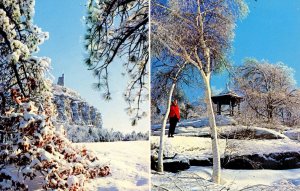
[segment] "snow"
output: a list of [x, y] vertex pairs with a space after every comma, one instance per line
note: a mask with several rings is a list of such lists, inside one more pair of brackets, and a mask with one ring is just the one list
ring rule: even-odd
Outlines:
[[[179, 127], [192, 127], [196, 128], [207, 127], [209, 126], [209, 119], [206, 117], [202, 117], [204, 118], [192, 119], [184, 120], [180, 121], [177, 125]], [[216, 118], [217, 127], [218, 126], [235, 125], [236, 123], [236, 122], [233, 118], [226, 116], [221, 115], [217, 115]], [[161, 128], [161, 124], [155, 124], [150, 127], [154, 130], [156, 130]]]
[[41, 154], [41, 160], [44, 161], [50, 161], [54, 158], [53, 155], [46, 151], [43, 151]]
[[[230, 117], [226, 116], [218, 115], [216, 119], [218, 131], [222, 136], [226, 136], [233, 135], [240, 132], [245, 131], [251, 131], [255, 137], [260, 138], [264, 138], [268, 137], [271, 139], [289, 139], [289, 137], [297, 140], [297, 136], [300, 135], [300, 130], [293, 130], [287, 131], [283, 134], [275, 130], [259, 127], [252, 126], [250, 127], [241, 125], [237, 125], [234, 119]], [[200, 118], [198, 119], [193, 119], [185, 120], [177, 124], [175, 131], [176, 134], [187, 136], [195, 136], [210, 137], [210, 130], [208, 118]], [[160, 135], [160, 130], [161, 124], [152, 125], [152, 135], [156, 136]]]
[[294, 129], [288, 130], [283, 132], [283, 134], [291, 139], [300, 141], [300, 128], [296, 128], [298, 129]]
[[68, 176], [67, 183], [69, 188], [73, 186], [74, 185], [79, 184], [79, 181], [77, 177], [73, 175], [69, 177]]
[[219, 128], [219, 132], [225, 134], [230, 134], [242, 131], [243, 130], [249, 130], [253, 131], [256, 137], [262, 136], [266, 136], [271, 135], [274, 137], [281, 139], [288, 139], [288, 137], [276, 131], [275, 130], [258, 127], [254, 127], [240, 126], [224, 126]]
[[101, 191], [110, 190], [143, 191], [149, 190], [149, 181], [150, 165], [149, 167], [150, 147], [148, 141], [132, 141], [130, 142], [89, 143], [85, 143], [87, 149], [91, 149], [94, 150], [101, 161], [105, 161], [110, 166], [111, 170], [111, 175], [107, 177], [102, 178], [98, 178], [88, 184], [87, 187], [91, 190], [97, 190]]
[[[158, 186], [161, 187], [172, 190], [180, 190], [180, 188], [186, 190], [219, 190], [223, 188], [223, 190], [239, 190], [243, 189], [248, 190], [266, 190], [271, 191], [276, 190], [280, 191], [287, 190], [295, 190], [295, 191], [300, 189], [300, 169], [284, 170], [236, 170], [222, 169], [221, 176], [222, 181], [222, 185], [215, 185], [210, 182], [212, 171], [212, 167], [192, 167], [185, 171], [178, 173], [165, 173], [161, 175], [153, 173], [151, 178], [152, 182], [152, 185], [157, 185], [154, 188]], [[176, 187], [174, 187], [174, 181], [176, 181]], [[260, 185], [258, 189], [254, 189]]]
[[65, 87], [58, 85], [52, 84], [53, 89], [54, 99], [53, 100], [56, 107], [57, 113], [56, 121], [64, 124], [64, 126], [68, 125], [72, 125], [74, 124], [84, 126], [91, 126], [99, 128], [102, 128], [102, 120], [101, 113], [93, 106], [92, 106], [82, 98], [80, 96], [77, 92]]
[[[170, 190], [174, 191], [187, 190], [242, 190], [252, 191], [261, 190], [269, 191], [278, 190], [300, 190], [300, 169], [282, 170], [238, 170], [222, 169], [221, 181], [222, 185], [217, 185], [211, 182], [212, 167], [206, 167], [192, 166], [187, 170], [178, 172], [178, 173], [165, 172], [161, 174], [152, 171], [152, 176], [151, 180], [152, 186], [152, 190]], [[218, 128], [218, 132], [223, 139], [219, 139], [219, 148], [221, 157], [227, 155], [234, 156], [255, 155], [253, 154], [266, 155], [271, 153], [300, 152], [300, 143], [297, 138], [299, 131], [296, 129], [289, 130], [282, 133], [275, 130], [259, 127], [249, 127], [235, 124], [230, 122], [230, 117], [226, 123], [225, 118], [220, 118]], [[210, 132], [210, 128], [205, 125], [207, 119], [203, 118], [201, 119], [194, 119], [181, 122], [176, 129], [176, 133], [174, 138], [165, 138], [164, 142], [165, 150], [165, 156], [174, 159], [166, 159], [163, 161], [182, 159], [198, 159], [202, 160], [212, 158]], [[152, 155], [157, 155], [157, 150], [159, 143], [160, 125], [154, 125], [152, 128], [152, 136], [150, 138], [152, 151]], [[249, 132], [254, 135], [251, 138], [225, 138], [240, 133], [246, 133], [245, 136], [247, 137]]]
[[[148, 191], [150, 183], [149, 177], [150, 169], [149, 159], [150, 153], [149, 141], [132, 141], [130, 142], [116, 142], [94, 143], [75, 143], [79, 146], [85, 145], [87, 149], [93, 150], [102, 163], [101, 166], [104, 164], [108, 165], [111, 169], [111, 175], [105, 177], [101, 177], [91, 180], [84, 186], [87, 191], [106, 191], [122, 190], [131, 191]], [[43, 189], [39, 186], [42, 180], [36, 179], [32, 181], [27, 179], [27, 183], [29, 183], [29, 190], [36, 190], [40, 191]], [[69, 177], [67, 182], [69, 186], [76, 184], [82, 184], [81, 178], [75, 177]], [[100, 165], [98, 164], [93, 164], [93, 163], [89, 165]], [[75, 166], [78, 164], [74, 164]]]
[[84, 100], [77, 92], [65, 87], [53, 84], [52, 88], [53, 92], [54, 95], [57, 96], [62, 95], [66, 97], [70, 97], [75, 100], [80, 101], [84, 101]]
[[[279, 139], [257, 140], [256, 139], [250, 140], [243, 140], [229, 139], [226, 143], [226, 139], [219, 139], [219, 148], [221, 157], [230, 149], [230, 154], [233, 155], [239, 156], [243, 155], [262, 154], [278, 153], [291, 151], [300, 152], [300, 143], [292, 140], [286, 139]], [[195, 137], [176, 136], [176, 134], [174, 138], [166, 138], [164, 143], [165, 147], [166, 155], [171, 157], [177, 154], [183, 155], [189, 158], [208, 158], [212, 157], [211, 146], [211, 138]], [[159, 145], [159, 136], [151, 136], [150, 140], [152, 145]], [[227, 151], [225, 149], [227, 146]]]
[[281, 139], [278, 140], [275, 139], [271, 140], [229, 140], [232, 142], [229, 142], [230, 146], [231, 146], [235, 147], [235, 151], [231, 154], [243, 155], [252, 154], [264, 154], [275, 153], [290, 152], [297, 151], [295, 152], [300, 152], [300, 143], [289, 140], [284, 140], [286, 139], [280, 140]]

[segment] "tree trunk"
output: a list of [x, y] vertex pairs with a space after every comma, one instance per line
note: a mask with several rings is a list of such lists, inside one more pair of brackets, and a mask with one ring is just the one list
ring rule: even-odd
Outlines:
[[165, 130], [166, 126], [168, 117], [169, 115], [171, 104], [173, 92], [174, 91], [176, 82], [173, 82], [173, 83], [170, 89], [167, 105], [167, 110], [163, 120], [163, 123], [161, 128], [160, 143], [158, 157], [158, 165], [157, 170], [158, 172], [162, 172], [164, 171], [163, 164], [163, 155], [164, 147], [163, 142], [164, 144]]
[[17, 66], [14, 64], [12, 64], [12, 67], [16, 77], [17, 83], [18, 84], [22, 94], [23, 94], [24, 97], [27, 97], [24, 90], [20, 77], [19, 73], [17, 69]]
[[170, 89], [168, 97], [167, 108], [166, 113], [164, 117], [163, 122], [161, 129], [160, 142], [159, 148], [158, 161], [158, 165], [157, 170], [158, 172], [162, 172], [164, 171], [163, 166], [163, 155], [164, 147], [163, 142], [164, 144], [165, 130], [166, 126], [168, 117], [169, 116], [171, 104], [173, 92], [174, 92], [175, 86], [177, 82], [178, 77], [181, 72], [185, 67], [187, 64], [187, 62], [183, 62], [185, 63], [180, 67], [175, 76], [173, 79], [173, 82]]
[[2, 101], [1, 102], [1, 114], [4, 115], [5, 114], [6, 100], [6, 99], [3, 92], [0, 92], [0, 96]]
[[211, 97], [211, 93], [210, 80], [209, 75], [207, 76], [203, 76], [204, 82], [205, 82], [206, 94], [207, 116], [208, 114], [211, 133], [212, 148], [213, 160], [213, 168], [212, 179], [214, 183], [220, 184], [221, 170], [221, 166], [219, 149], [218, 140], [218, 134], [217, 129], [213, 107]]

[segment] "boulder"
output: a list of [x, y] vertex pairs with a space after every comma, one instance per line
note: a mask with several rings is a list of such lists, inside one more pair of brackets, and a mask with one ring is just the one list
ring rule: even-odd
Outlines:
[[254, 162], [249, 159], [245, 157], [238, 157], [234, 158], [230, 160], [226, 163], [222, 165], [224, 168], [229, 169], [255, 169], [256, 166]]
[[179, 159], [170, 159], [164, 160], [164, 171], [172, 172], [174, 173], [179, 171], [186, 170], [190, 168], [190, 163], [188, 159], [186, 158], [183, 158]]
[[296, 152], [287, 152], [283, 153], [274, 153], [262, 155], [255, 154], [253, 155], [235, 156], [231, 156], [230, 159], [227, 157], [223, 160], [228, 162], [223, 162], [222, 167], [229, 169], [271, 169], [276, 170], [289, 169], [300, 168], [299, 163], [300, 165], [300, 153]]
[[192, 158], [194, 159], [190, 159], [190, 165], [193, 166], [211, 166], [213, 165], [212, 160], [213, 159], [205, 158]]

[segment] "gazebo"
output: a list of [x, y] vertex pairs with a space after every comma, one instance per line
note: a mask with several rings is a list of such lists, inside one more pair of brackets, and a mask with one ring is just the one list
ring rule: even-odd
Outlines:
[[211, 98], [214, 104], [217, 104], [217, 114], [220, 115], [221, 115], [221, 109], [222, 105], [228, 105], [229, 107], [230, 115], [233, 116], [234, 114], [234, 107], [238, 106], [238, 112], [240, 109], [240, 103], [242, 102], [243, 98], [231, 90], [229, 89], [228, 85], [227, 85], [225, 90], [219, 94], [215, 96], [212, 96]]

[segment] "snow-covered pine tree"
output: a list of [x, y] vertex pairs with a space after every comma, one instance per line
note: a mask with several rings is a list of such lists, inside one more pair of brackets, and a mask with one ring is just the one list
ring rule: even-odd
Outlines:
[[31, 56], [38, 51], [38, 46], [48, 38], [48, 33], [43, 32], [40, 28], [33, 24], [33, 19], [35, 0], [25, 0], [21, 1], [13, 0], [2, 0], [0, 3], [0, 74], [1, 114], [0, 118], [1, 148], [0, 158], [1, 162], [0, 167], [0, 190], [28, 190], [28, 186], [25, 181], [26, 177], [32, 179], [38, 176], [44, 178], [42, 187], [46, 189], [67, 190], [82, 190], [87, 179], [95, 178], [97, 176], [105, 176], [109, 174], [109, 167], [101, 165], [97, 157], [93, 152], [86, 149], [74, 146], [66, 137], [63, 127], [55, 127], [52, 123], [52, 117], [54, 114], [54, 109], [52, 99], [50, 74], [48, 72], [50, 65], [50, 59]]

